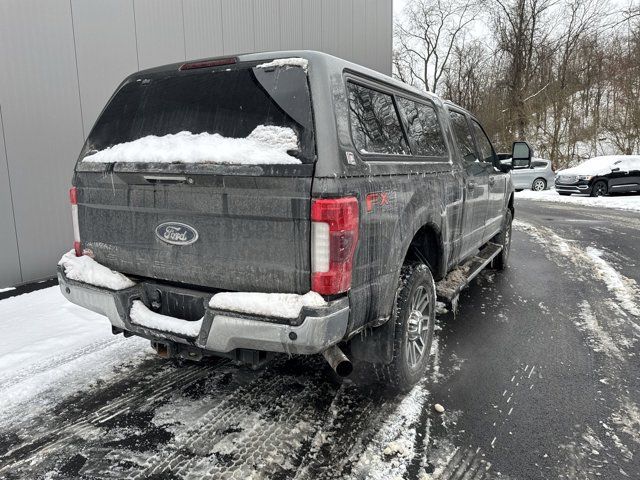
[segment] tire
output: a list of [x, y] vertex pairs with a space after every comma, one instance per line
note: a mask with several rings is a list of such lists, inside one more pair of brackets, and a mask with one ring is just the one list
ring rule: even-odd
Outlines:
[[505, 215], [503, 230], [492, 239], [492, 242], [502, 246], [503, 248], [501, 252], [492, 260], [492, 267], [497, 270], [501, 271], [507, 268], [510, 250], [512, 233], [512, 223], [513, 217], [510, 209], [508, 209]]
[[542, 178], [537, 178], [533, 181], [531, 189], [533, 191], [542, 191], [546, 190], [547, 186], [546, 180]]
[[382, 381], [391, 389], [405, 392], [409, 390], [419, 382], [425, 374], [429, 361], [435, 321], [435, 311], [436, 297], [435, 284], [432, 274], [425, 264], [409, 264], [402, 267], [400, 277], [395, 306], [390, 320], [395, 322], [395, 330], [393, 344], [393, 359], [389, 365], [375, 365], [375, 369], [378, 379]]
[[600, 180], [595, 182], [592, 188], [590, 195], [591, 196], [593, 197], [606, 196], [608, 192], [608, 187], [607, 182], [603, 180]]
[[562, 192], [558, 192], [559, 195], [564, 196], [570, 196], [571, 194], [572, 193]]

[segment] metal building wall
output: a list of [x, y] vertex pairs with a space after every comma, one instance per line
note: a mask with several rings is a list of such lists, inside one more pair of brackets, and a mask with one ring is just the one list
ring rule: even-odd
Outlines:
[[324, 51], [390, 74], [392, 45], [392, 0], [6, 0], [0, 2], [0, 161], [0, 288], [52, 276], [57, 259], [71, 246], [70, 213], [67, 194], [73, 166], [83, 142], [101, 109], [118, 84], [126, 75], [141, 69], [176, 61], [243, 52], [294, 49], [312, 49]]

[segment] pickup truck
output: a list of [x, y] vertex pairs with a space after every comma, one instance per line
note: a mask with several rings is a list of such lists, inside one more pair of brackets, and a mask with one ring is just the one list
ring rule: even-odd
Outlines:
[[381, 74], [327, 54], [307, 50], [248, 54], [173, 64], [138, 72], [123, 80], [94, 125], [76, 163], [71, 190], [74, 248], [59, 260], [58, 277], [61, 290], [68, 300], [109, 317], [113, 333], [146, 337], [161, 356], [198, 361], [207, 356], [225, 356], [241, 364], [260, 365], [276, 354], [322, 354], [340, 376], [349, 375], [354, 360], [371, 367], [388, 386], [406, 391], [420, 380], [427, 368], [435, 320], [436, 298], [455, 305], [459, 291], [484, 267], [505, 268], [509, 254], [514, 204], [509, 169], [529, 167], [532, 153], [526, 142], [514, 142], [511, 165], [502, 165], [480, 123], [464, 109]]

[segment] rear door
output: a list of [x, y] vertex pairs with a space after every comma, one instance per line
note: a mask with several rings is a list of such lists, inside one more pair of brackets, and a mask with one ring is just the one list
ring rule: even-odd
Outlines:
[[612, 165], [612, 171], [610, 175], [608, 175], [609, 189], [612, 192], [627, 192], [640, 190], [640, 157], [630, 157], [632, 158], [619, 160]]
[[305, 70], [298, 67], [257, 68], [255, 64], [144, 73], [131, 77], [117, 92], [92, 130], [76, 168], [81, 242], [100, 263], [127, 274], [224, 290], [304, 293], [310, 290], [310, 199], [315, 157], [315, 147], [310, 97]]
[[466, 114], [448, 107], [452, 129], [463, 164], [465, 181], [463, 225], [462, 258], [466, 257], [481, 245], [485, 226], [489, 195], [488, 189], [489, 179], [489, 174], [485, 164], [479, 160], [476, 150], [471, 125]]

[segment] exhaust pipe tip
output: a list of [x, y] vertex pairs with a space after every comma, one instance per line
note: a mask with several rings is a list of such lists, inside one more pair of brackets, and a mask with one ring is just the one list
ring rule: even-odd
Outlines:
[[353, 364], [338, 346], [333, 346], [322, 352], [322, 354], [336, 374], [343, 378], [349, 376], [353, 370]]
[[347, 360], [348, 361], [343, 361], [338, 364], [334, 369], [337, 374], [341, 377], [347, 377], [352, 373], [353, 369], [353, 365], [351, 361]]

